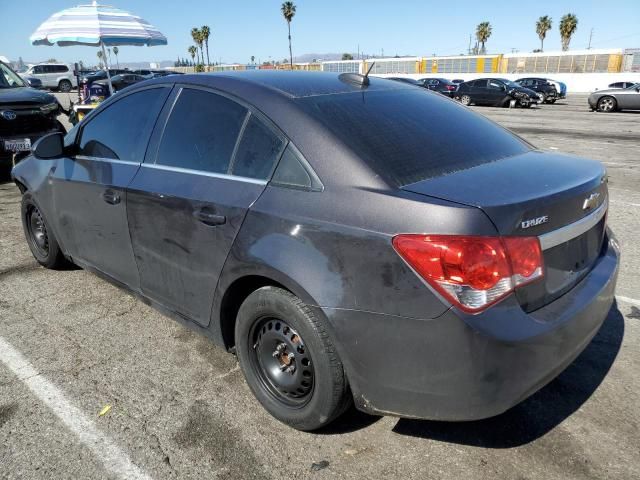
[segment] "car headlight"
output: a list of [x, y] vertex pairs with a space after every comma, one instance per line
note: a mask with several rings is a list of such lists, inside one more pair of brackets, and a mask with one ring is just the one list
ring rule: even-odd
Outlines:
[[59, 105], [55, 102], [41, 106], [39, 110], [43, 113], [47, 114], [57, 110]]

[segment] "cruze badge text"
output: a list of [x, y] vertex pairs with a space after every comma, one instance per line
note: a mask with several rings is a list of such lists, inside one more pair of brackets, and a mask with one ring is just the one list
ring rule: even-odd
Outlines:
[[521, 228], [524, 229], [534, 226], [540, 225], [548, 222], [549, 218], [546, 214], [545, 216], [538, 217], [533, 219], [526, 220], [521, 222]]

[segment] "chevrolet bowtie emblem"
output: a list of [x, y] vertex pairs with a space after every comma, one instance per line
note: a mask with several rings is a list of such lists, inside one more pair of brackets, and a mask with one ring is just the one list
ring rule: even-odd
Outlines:
[[598, 203], [598, 199], [600, 195], [600, 193], [593, 193], [583, 201], [583, 210], [588, 210], [594, 208]]

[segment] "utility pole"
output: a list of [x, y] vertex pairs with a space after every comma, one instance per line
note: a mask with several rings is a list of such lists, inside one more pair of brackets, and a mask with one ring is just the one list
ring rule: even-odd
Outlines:
[[593, 34], [594, 29], [592, 28], [591, 27], [589, 39], [589, 43], [587, 49], [591, 50], [591, 45]]
[[359, 61], [360, 57], [360, 52], [359, 43], [357, 46], [357, 58]]
[[472, 34], [469, 34], [469, 41], [468, 50], [468, 54], [471, 55], [472, 36]]

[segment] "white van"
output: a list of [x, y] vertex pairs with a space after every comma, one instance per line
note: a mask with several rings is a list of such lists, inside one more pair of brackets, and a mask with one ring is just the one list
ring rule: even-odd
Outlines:
[[35, 77], [41, 80], [44, 88], [57, 89], [62, 92], [69, 92], [72, 88], [77, 87], [77, 82], [76, 78], [73, 74], [73, 70], [66, 64], [55, 64], [47, 63], [32, 66], [22, 75], [25, 76]]

